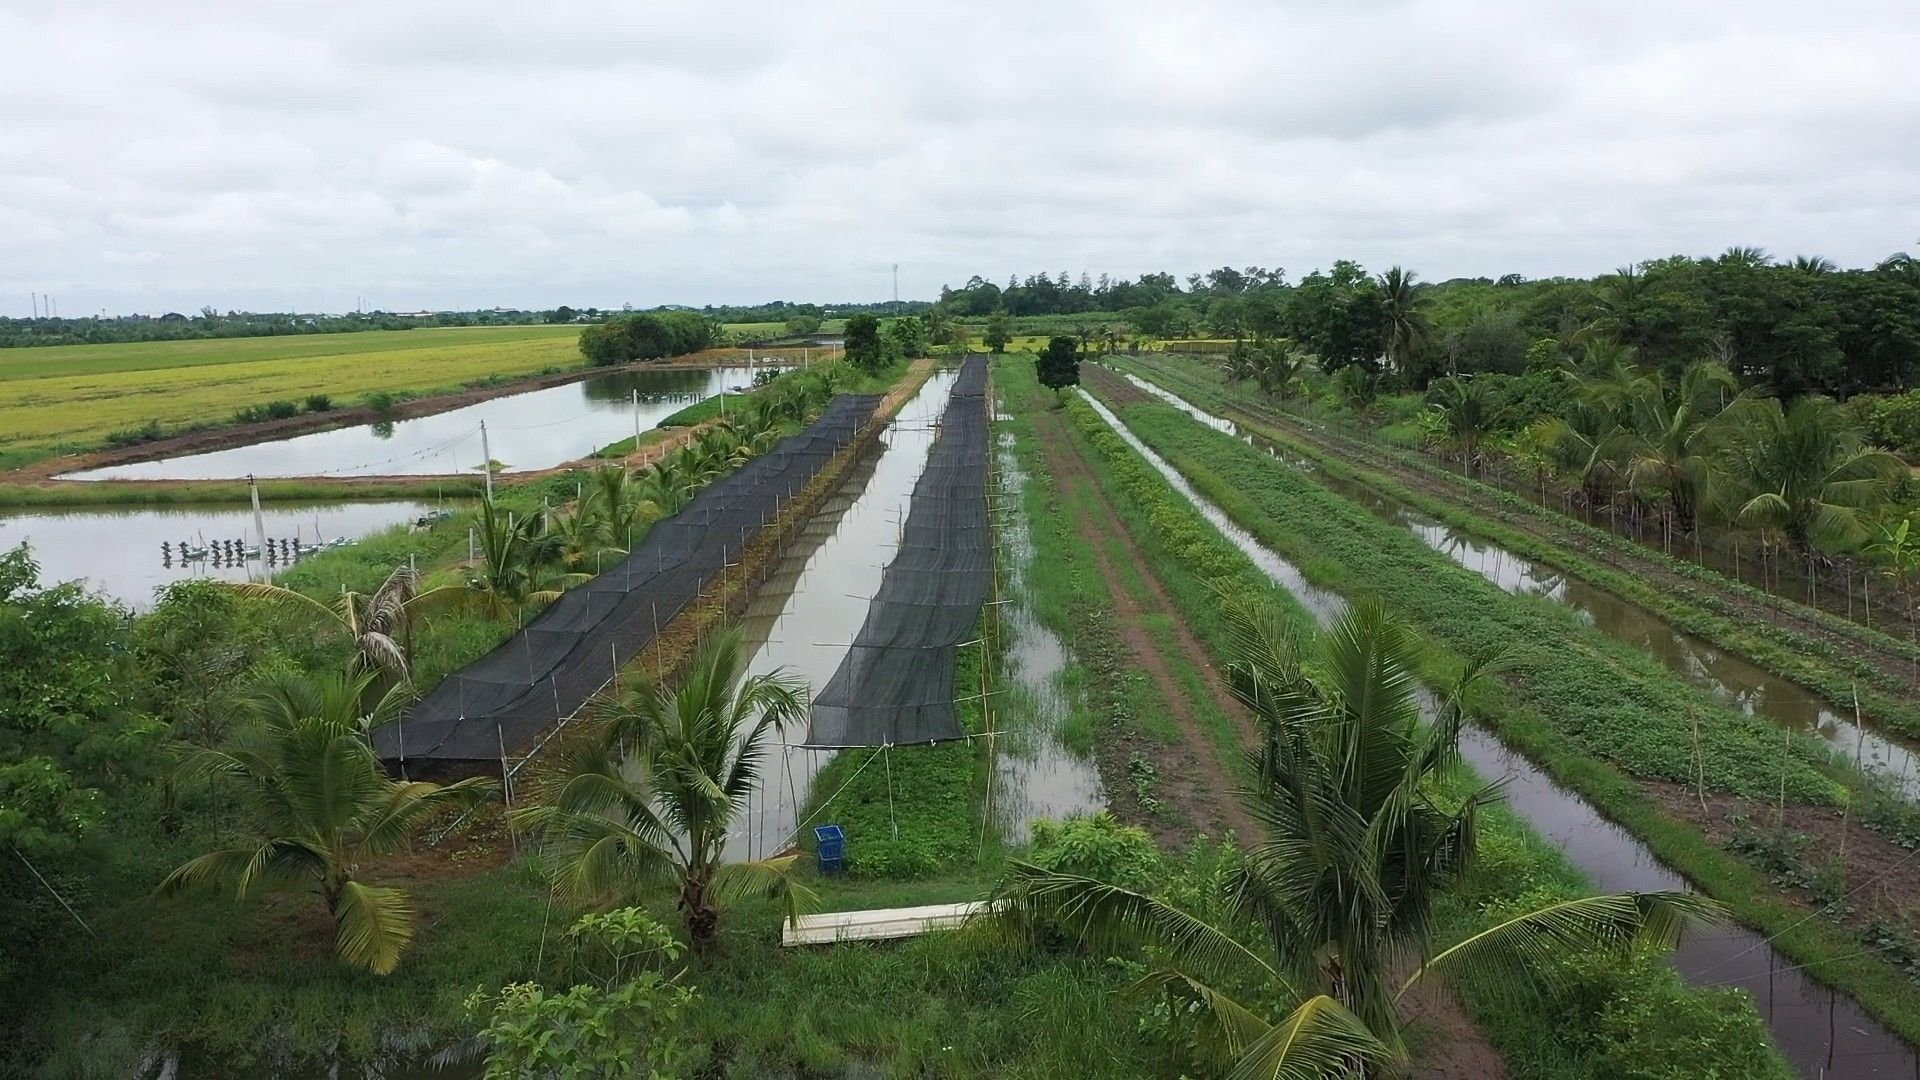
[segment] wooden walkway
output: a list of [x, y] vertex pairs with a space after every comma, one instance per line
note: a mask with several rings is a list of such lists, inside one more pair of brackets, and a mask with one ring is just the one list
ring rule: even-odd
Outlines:
[[962, 903], [825, 913], [799, 917], [798, 922], [783, 925], [782, 942], [784, 946], [827, 944], [845, 941], [885, 940], [915, 936], [930, 932], [957, 928], [971, 916], [988, 910], [989, 904], [984, 901]]

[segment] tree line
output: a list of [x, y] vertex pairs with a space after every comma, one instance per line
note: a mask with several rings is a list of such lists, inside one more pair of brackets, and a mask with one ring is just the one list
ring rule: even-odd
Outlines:
[[1346, 259], [1289, 284], [1283, 269], [1224, 267], [1180, 281], [1163, 272], [1127, 279], [1033, 275], [998, 285], [976, 276], [959, 288], [943, 288], [939, 307], [964, 317], [1108, 314], [1153, 337], [1285, 338], [1312, 352], [1329, 373], [1351, 365], [1415, 390], [1441, 375], [1491, 371], [1519, 375], [1542, 340], [1569, 350], [1601, 337], [1634, 347], [1640, 362], [1671, 376], [1700, 357], [1713, 358], [1746, 384], [1760, 384], [1788, 397], [1815, 391], [1841, 397], [1864, 391], [1906, 390], [1920, 374], [1920, 260], [1900, 253], [1871, 268], [1843, 270], [1815, 256], [1781, 262], [1754, 248], [1734, 248], [1712, 258], [1677, 256], [1644, 262], [1589, 279], [1561, 277], [1528, 281], [1518, 275], [1427, 283], [1398, 266], [1376, 274]]

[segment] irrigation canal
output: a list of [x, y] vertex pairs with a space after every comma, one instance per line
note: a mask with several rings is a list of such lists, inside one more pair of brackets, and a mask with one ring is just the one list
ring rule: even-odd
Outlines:
[[1817, 737], [1864, 772], [1884, 780], [1910, 800], [1920, 800], [1920, 751], [1910, 742], [1879, 729], [1870, 719], [1861, 722], [1830, 707], [1821, 696], [1672, 625], [1654, 612], [1433, 519], [1362, 484], [1328, 475], [1230, 420], [1210, 413], [1151, 381], [1127, 373], [1129, 382], [1215, 429], [1242, 438], [1287, 465], [1313, 474], [1316, 483], [1407, 529], [1434, 548], [1510, 593], [1538, 595], [1575, 610], [1582, 620], [1609, 637], [1639, 649], [1693, 685], [1708, 691], [1735, 709]]
[[[1675, 952], [1672, 961], [1686, 980], [1699, 985], [1735, 986], [1750, 992], [1780, 1051], [1803, 1075], [1828, 1080], [1920, 1076], [1920, 1055], [1848, 998], [1812, 979], [1755, 932], [1736, 924], [1691, 931]], [[1560, 848], [1600, 891], [1651, 891], [1689, 888], [1684, 878], [1664, 865], [1640, 842], [1481, 728], [1469, 724], [1462, 736], [1462, 755], [1483, 779], [1505, 778], [1505, 802], [1540, 834]], [[1230, 522], [1222, 511], [1198, 493], [1176, 469], [1138, 439], [1106, 405], [1081, 390], [1081, 396], [1105, 422], [1205, 516], [1239, 548], [1324, 624], [1346, 608], [1343, 597], [1308, 584], [1299, 570]], [[1220, 417], [1206, 416], [1202, 421], [1220, 430], [1239, 433]], [[1176, 401], [1192, 415], [1200, 411], [1183, 400]], [[1161, 398], [1171, 397], [1159, 388], [1142, 384]]]
[[484, 421], [491, 455], [508, 472], [547, 469], [589, 455], [600, 448], [653, 426], [688, 405], [751, 383], [757, 371], [778, 369], [737, 366], [629, 371], [605, 374], [558, 386], [506, 396], [413, 419], [340, 428], [221, 450], [74, 472], [60, 477], [67, 480], [194, 480], [235, 478], [335, 477], [477, 473], [484, 460], [480, 427]]

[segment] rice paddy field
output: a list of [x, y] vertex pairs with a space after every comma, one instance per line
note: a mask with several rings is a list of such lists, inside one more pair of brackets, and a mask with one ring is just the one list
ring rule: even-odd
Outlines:
[[386, 331], [304, 336], [11, 349], [0, 351], [0, 467], [15, 467], [54, 454], [105, 446], [110, 434], [157, 422], [168, 432], [230, 423], [236, 410], [277, 401], [301, 402], [310, 395], [327, 394], [335, 407], [357, 404], [369, 393], [382, 391], [401, 397], [456, 390], [481, 381], [520, 377], [579, 365], [578, 326], [513, 326]]

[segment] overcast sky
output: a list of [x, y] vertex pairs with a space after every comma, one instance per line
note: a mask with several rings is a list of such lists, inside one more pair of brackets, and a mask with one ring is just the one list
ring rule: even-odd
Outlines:
[[1592, 273], [1663, 253], [1709, 254], [1736, 243], [1866, 265], [1920, 240], [1920, 5], [1911, 0], [1272, 2], [947, 3], [922, 14], [876, 3], [501, 2], [0, 0], [0, 312], [26, 314], [30, 292], [55, 293], [64, 314], [199, 308], [348, 310], [357, 294], [386, 309], [888, 298], [895, 261], [902, 297], [925, 297], [974, 273], [1199, 271], [1225, 263], [1286, 267], [1291, 278], [1339, 257], [1414, 267], [1423, 276]]

